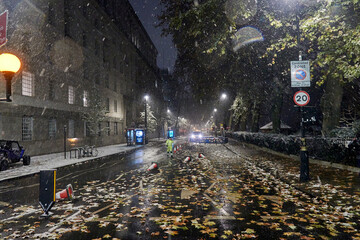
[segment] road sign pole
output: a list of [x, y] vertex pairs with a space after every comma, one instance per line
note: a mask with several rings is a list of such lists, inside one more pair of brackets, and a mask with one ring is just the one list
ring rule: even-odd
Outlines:
[[300, 180], [301, 182], [305, 182], [309, 181], [309, 162], [308, 153], [306, 145], [305, 133], [304, 120], [304, 113], [303, 106], [300, 106], [301, 117], [301, 121], [300, 126], [301, 132], [300, 155]]

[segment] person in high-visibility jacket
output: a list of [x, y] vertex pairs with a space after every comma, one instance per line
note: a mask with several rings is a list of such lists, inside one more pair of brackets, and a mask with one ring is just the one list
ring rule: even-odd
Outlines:
[[167, 150], [167, 154], [168, 156], [173, 157], [173, 150], [174, 140], [173, 142], [172, 138], [168, 138], [170, 139], [167, 139], [166, 144]]

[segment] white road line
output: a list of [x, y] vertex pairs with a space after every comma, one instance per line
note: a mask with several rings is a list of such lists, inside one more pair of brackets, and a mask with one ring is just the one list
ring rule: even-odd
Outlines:
[[80, 214], [81, 210], [78, 211], [72, 215], [67, 218], [66, 218], [62, 220], [58, 223], [57, 222], [57, 226], [55, 226], [49, 229], [48, 232], [52, 232], [61, 226], [63, 222], [68, 221]]

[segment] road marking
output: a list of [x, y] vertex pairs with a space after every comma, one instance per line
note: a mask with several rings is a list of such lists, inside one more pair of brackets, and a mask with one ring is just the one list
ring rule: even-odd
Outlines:
[[125, 174], [121, 174], [120, 176], [115, 179], [116, 182], [118, 180]]
[[198, 193], [198, 191], [194, 191], [189, 189], [182, 189], [181, 192], [181, 199], [189, 199], [191, 195], [192, 195], [196, 193]]
[[218, 216], [212, 215], [208, 215], [204, 217], [204, 219], [213, 220], [235, 220], [237, 219], [233, 216]]
[[97, 210], [98, 211], [93, 212], [92, 215], [94, 215], [107, 209], [117, 204], [122, 203], [127, 200], [131, 198], [136, 195], [138, 195], [136, 194], [138, 193], [134, 194], [123, 199], [122, 199], [118, 202], [113, 203], [107, 206]]
[[220, 210], [224, 215], [229, 216], [231, 215], [222, 208], [219, 207], [221, 206], [217, 203], [206, 194], [204, 192], [204, 196], [210, 200], [212, 204]]
[[80, 214], [81, 210], [78, 210], [77, 212], [67, 218], [66, 218], [62, 220], [58, 223], [57, 222], [57, 226], [55, 226], [49, 229], [48, 232], [52, 232], [61, 226], [63, 222], [68, 221]]
[[211, 190], [214, 186], [216, 183], [215, 181], [209, 188], [204, 191], [207, 192]]
[[5, 219], [0, 220], [0, 222], [3, 222], [11, 220], [20, 218], [24, 216], [32, 214], [38, 212], [40, 212], [40, 210], [34, 210], [32, 211], [23, 213], [19, 215], [15, 216]]

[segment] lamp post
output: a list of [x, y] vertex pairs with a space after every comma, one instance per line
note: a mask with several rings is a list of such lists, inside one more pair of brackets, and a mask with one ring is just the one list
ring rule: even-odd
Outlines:
[[0, 99], [0, 101], [12, 102], [11, 98], [11, 82], [13, 77], [19, 70], [21, 66], [21, 62], [18, 57], [12, 54], [8, 53], [4, 53], [0, 55], [0, 71], [3, 75], [5, 79], [6, 83], [6, 98], [4, 99]]
[[144, 121], [145, 127], [145, 143], [146, 145], [148, 141], [147, 132], [147, 102], [149, 98], [149, 96], [147, 95], [144, 96], [145, 102], [145, 117]]

